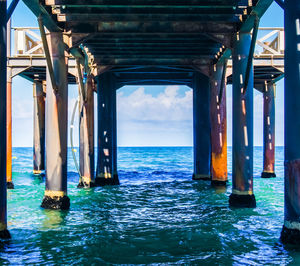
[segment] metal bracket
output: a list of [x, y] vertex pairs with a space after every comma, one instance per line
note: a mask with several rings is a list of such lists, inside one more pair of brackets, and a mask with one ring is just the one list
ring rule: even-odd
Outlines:
[[18, 4], [19, 0], [13, 0], [10, 5], [7, 11], [7, 21], [5, 22], [8, 22], [12, 15], [15, 9]]
[[226, 73], [227, 67], [227, 60], [224, 60], [222, 75], [221, 79], [221, 83], [218, 99], [218, 105], [220, 105], [222, 101], [223, 93], [224, 90], [226, 85], [225, 84]]
[[83, 82], [83, 78], [82, 74], [81, 67], [79, 60], [79, 59], [76, 58], [76, 64], [78, 76], [80, 91], [80, 95], [81, 93], [84, 103], [86, 100], [86, 96], [85, 87]]
[[257, 35], [258, 31], [259, 23], [260, 20], [257, 14], [255, 14], [255, 17], [253, 30], [252, 37], [248, 59], [246, 71], [245, 76], [245, 82], [244, 87], [243, 94], [245, 94], [247, 89], [250, 77], [250, 73], [252, 64], [253, 64], [254, 52], [256, 44]]
[[285, 5], [283, 1], [281, 0], [275, 0], [275, 1], [283, 10], [285, 7]]

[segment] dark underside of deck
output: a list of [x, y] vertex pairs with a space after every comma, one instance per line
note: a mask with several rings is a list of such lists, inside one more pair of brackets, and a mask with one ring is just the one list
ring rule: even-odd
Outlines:
[[271, 4], [272, 0], [139, 0], [91, 0], [87, 1], [75, 0], [23, 0], [37, 17], [41, 16], [44, 24], [50, 31], [61, 31], [70, 32], [72, 37], [72, 47], [86, 47], [94, 58], [94, 63], [100, 66], [109, 66], [115, 73], [120, 85], [137, 83], [142, 84], [189, 84], [191, 80], [191, 73], [196, 70], [205, 71], [224, 56], [229, 56], [233, 37], [237, 31], [251, 31], [256, 16], [260, 17]]

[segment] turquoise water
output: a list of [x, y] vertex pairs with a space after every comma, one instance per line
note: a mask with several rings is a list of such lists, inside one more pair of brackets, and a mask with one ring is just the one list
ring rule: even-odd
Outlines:
[[[36, 264], [41, 265], [62, 264], [66, 265], [75, 264], [97, 265], [102, 264], [148, 264], [165, 263], [174, 264], [243, 265], [276, 264], [285, 265], [291, 263], [300, 264], [300, 250], [284, 246], [278, 241], [283, 221], [283, 148], [278, 147], [276, 151], [276, 173], [278, 177], [274, 179], [260, 179], [262, 167], [262, 148], [256, 147], [254, 153], [254, 190], [257, 201], [257, 209], [237, 209], [233, 210], [228, 207], [228, 197], [231, 191], [231, 181], [226, 189], [213, 189], [208, 181], [191, 181], [193, 164], [192, 159], [192, 148], [188, 147], [177, 148], [119, 148], [118, 159], [120, 186], [89, 189], [85, 190], [76, 188], [78, 179], [71, 156], [69, 156], [68, 191], [71, 202], [71, 209], [65, 212], [44, 210], [39, 207], [43, 196], [44, 180], [31, 175], [32, 165], [32, 148], [15, 148], [12, 155], [18, 158], [13, 160], [13, 177], [16, 189], [8, 191], [8, 225], [13, 238], [9, 241], [0, 242], [0, 264]], [[229, 148], [229, 162], [231, 162], [231, 152]], [[231, 163], [228, 170], [231, 172]]]

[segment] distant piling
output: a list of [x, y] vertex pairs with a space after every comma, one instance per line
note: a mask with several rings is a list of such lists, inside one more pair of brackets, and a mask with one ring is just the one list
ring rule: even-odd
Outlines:
[[46, 86], [45, 82], [35, 81], [33, 84], [33, 95], [34, 107], [33, 118], [34, 122], [33, 139], [33, 174], [40, 175], [45, 169], [45, 94], [46, 96], [45, 90]]
[[275, 83], [265, 84], [265, 88], [263, 94], [263, 100], [264, 98], [263, 105], [263, 167], [262, 178], [276, 177], [275, 170], [275, 95], [276, 87]]
[[209, 77], [199, 72], [195, 72], [193, 80], [193, 128], [194, 150], [194, 169], [193, 180], [211, 180], [210, 173], [211, 146], [210, 135], [210, 97], [209, 99], [210, 91], [210, 82]]
[[80, 93], [79, 116], [79, 137], [80, 141], [79, 145], [80, 155], [80, 169], [81, 179], [79, 183], [78, 187], [90, 187], [95, 186], [94, 171], [95, 167], [94, 160], [94, 92], [93, 88], [94, 84], [93, 77], [92, 75], [87, 75], [86, 80], [84, 87], [85, 93]]

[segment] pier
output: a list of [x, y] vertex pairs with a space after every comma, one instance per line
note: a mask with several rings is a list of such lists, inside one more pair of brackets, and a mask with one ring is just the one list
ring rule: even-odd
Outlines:
[[[103, 0], [83, 1], [75, 0], [22, 0], [36, 17], [40, 28], [12, 28], [8, 18], [18, 1], [13, 1], [8, 13], [6, 0], [0, 3], [0, 38], [0, 135], [3, 140], [0, 145], [0, 237], [8, 238], [6, 211], [6, 189], [13, 189], [14, 185], [11, 176], [11, 85], [14, 77], [18, 75], [32, 82], [34, 102], [34, 136], [33, 173], [38, 175], [46, 170], [46, 187], [41, 206], [47, 209], [70, 209], [70, 201], [67, 191], [67, 136], [68, 84], [77, 84], [79, 88], [80, 138], [79, 188], [120, 184], [117, 167], [117, 138], [116, 91], [124, 85], [186, 85], [193, 89], [194, 149], [194, 180], [206, 180], [216, 186], [224, 186], [228, 180], [227, 153], [226, 86], [232, 83], [233, 95], [233, 130], [232, 193], [228, 199], [231, 208], [253, 208], [260, 199], [255, 197], [253, 189], [253, 89], [260, 91], [264, 98], [263, 118], [264, 124], [262, 178], [276, 177], [274, 166], [275, 158], [275, 110], [276, 82], [285, 77], [285, 220], [280, 239], [285, 243], [300, 243], [300, 197], [298, 193], [300, 181], [299, 162], [300, 158], [298, 134], [300, 125], [294, 118], [299, 114], [300, 58], [299, 50], [300, 40], [300, 3], [296, 0], [277, 1], [283, 6], [285, 14], [285, 28], [259, 28], [259, 20], [271, 4], [273, 0], [226, 0], [204, 1], [163, 0], [159, 2], [150, 0], [135, 1]], [[98, 137], [94, 137], [94, 96], [98, 102]], [[98, 146], [97, 162], [95, 162], [94, 142]], [[11, 49], [12, 35], [15, 47]]]

